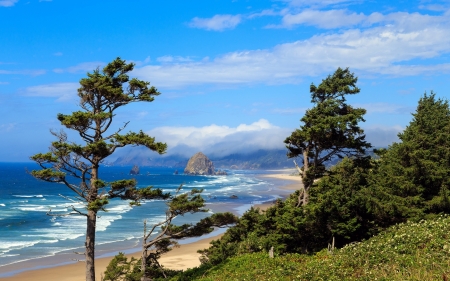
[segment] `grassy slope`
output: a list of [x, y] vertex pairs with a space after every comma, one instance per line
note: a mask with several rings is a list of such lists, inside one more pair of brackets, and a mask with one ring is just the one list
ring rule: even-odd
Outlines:
[[185, 278], [178, 277], [172, 280], [253, 280], [367, 280], [418, 280], [422, 281], [431, 280], [443, 280], [443, 273], [450, 279], [450, 217], [442, 216], [432, 220], [422, 221], [418, 223], [408, 223], [392, 227], [380, 234], [364, 242], [351, 244], [330, 254], [325, 250], [312, 256], [296, 254], [275, 257], [271, 260], [266, 253], [258, 253], [248, 254], [233, 258], [218, 266], [206, 270], [201, 268], [185, 272]]

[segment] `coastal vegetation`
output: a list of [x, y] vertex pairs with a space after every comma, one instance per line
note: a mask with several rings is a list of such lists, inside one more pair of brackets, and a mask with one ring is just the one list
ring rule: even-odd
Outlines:
[[190, 269], [170, 279], [174, 281], [189, 280], [219, 281], [236, 280], [300, 280], [308, 281], [315, 280], [377, 280], [396, 281], [413, 280], [422, 281], [447, 280], [450, 276], [450, 244], [449, 240], [450, 226], [450, 218], [446, 215], [440, 215], [433, 219], [416, 222], [409, 222], [396, 225], [367, 240], [349, 244], [340, 249], [332, 250], [324, 249], [313, 254], [305, 254], [293, 253], [278, 255], [271, 259], [266, 252], [257, 252], [244, 254], [233, 257], [215, 266], [206, 264], [194, 269]]
[[[219, 240], [212, 241], [210, 248], [199, 251], [202, 255], [202, 265], [179, 274], [171, 280], [448, 280], [450, 273], [449, 214], [448, 175], [450, 171], [450, 111], [448, 102], [431, 93], [422, 95], [411, 122], [399, 136], [400, 141], [385, 149], [375, 150], [374, 158], [366, 156], [346, 158], [325, 172], [320, 180], [313, 183], [308, 204], [298, 206], [299, 190], [285, 200], [279, 200], [264, 212], [251, 207]], [[271, 259], [268, 253], [273, 250], [275, 257]]]
[[205, 207], [205, 201], [201, 195], [202, 190], [193, 189], [189, 192], [181, 193], [182, 185], [176, 190], [176, 194], [167, 202], [166, 218], [160, 222], [151, 226], [148, 232], [146, 222], [144, 222], [144, 233], [142, 245], [142, 254], [140, 259], [132, 258], [128, 261], [123, 253], [119, 253], [109, 264], [104, 276], [103, 280], [117, 281], [118, 280], [151, 280], [158, 277], [167, 278], [173, 271], [164, 269], [158, 261], [162, 254], [166, 253], [178, 245], [177, 241], [184, 238], [197, 237], [211, 232], [218, 227], [230, 226], [237, 221], [237, 217], [228, 212], [224, 213], [217, 213], [202, 219], [195, 224], [174, 225], [172, 222], [177, 217], [195, 213], [209, 211]]
[[301, 157], [303, 164], [302, 168], [300, 172], [302, 178], [303, 186], [298, 199], [298, 205], [302, 204], [307, 205], [309, 197], [309, 191], [315, 180], [323, 176], [326, 171], [325, 164], [334, 158], [339, 158], [365, 155], [365, 149], [372, 147], [365, 140], [365, 135], [363, 130], [359, 126], [358, 122], [364, 122], [363, 116], [367, 111], [362, 108], [354, 108], [346, 102], [346, 96], [356, 94], [361, 91], [356, 85], [358, 79], [350, 72], [348, 68], [344, 69], [338, 68], [333, 75], [329, 75], [325, 80], [324, 78], [319, 86], [310, 85], [311, 102], [315, 105], [306, 111], [305, 115], [300, 120], [302, 124], [299, 129], [295, 130], [284, 142], [288, 150], [287, 156], [290, 158]]
[[[412, 120], [399, 136], [399, 141], [386, 148], [367, 151], [371, 147], [359, 125], [366, 111], [346, 104], [346, 96], [359, 93], [357, 78], [347, 69], [339, 68], [318, 86], [312, 84], [310, 89], [313, 106], [301, 120], [302, 125], [285, 140], [289, 158], [301, 157], [303, 164], [299, 172], [302, 177], [303, 187], [264, 211], [254, 208], [249, 209], [239, 219], [229, 213], [212, 215], [195, 224], [174, 225], [171, 220], [188, 213], [205, 212], [205, 202], [199, 189], [181, 194], [181, 186], [174, 195], [152, 187], [136, 188], [136, 180], [103, 181], [99, 174], [99, 164], [118, 148], [130, 145], [142, 145], [158, 153], [164, 153], [167, 146], [142, 132], [121, 134], [128, 123], [105, 136], [112, 125], [115, 110], [126, 104], [139, 101], [151, 102], [159, 92], [147, 82], [129, 78], [127, 74], [134, 67], [118, 58], [103, 69], [88, 74], [88, 78], [81, 80], [79, 92], [81, 110], [68, 115], [59, 114], [58, 119], [66, 128], [77, 131], [84, 145], [69, 140], [64, 131], [51, 133], [58, 139], [51, 145], [50, 152], [31, 156], [43, 169], [31, 172], [33, 176], [44, 181], [63, 183], [75, 193], [75, 200], [84, 202], [84, 209], [74, 208], [70, 214], [47, 213], [51, 215], [83, 215], [87, 218], [86, 251], [86, 281], [95, 281], [94, 261], [95, 225], [98, 212], [104, 211], [111, 198], [129, 199], [131, 205], [139, 205], [143, 199], [167, 199], [166, 219], [145, 229], [141, 258], [129, 260], [122, 254], [117, 255], [108, 266], [104, 280], [126, 280], [130, 281], [167, 279], [180, 280], [319, 280], [433, 280], [450, 276], [448, 264], [448, 229], [450, 206], [450, 108], [448, 102], [439, 98], [432, 92], [421, 97]], [[159, 257], [173, 248], [181, 238], [200, 236], [222, 226], [233, 224], [219, 240], [212, 240], [210, 248], [199, 250], [202, 266], [183, 272], [167, 270], [157, 262]]]
[[[99, 172], [101, 163], [118, 149], [127, 146], [143, 146], [152, 151], [163, 154], [168, 146], [141, 131], [139, 133], [131, 132], [121, 134], [129, 122], [120, 127], [114, 126], [113, 121], [117, 109], [134, 102], [152, 102], [159, 93], [150, 83], [134, 78], [130, 79], [128, 75], [134, 68], [134, 63], [127, 64], [124, 60], [117, 58], [102, 69], [87, 74], [87, 78], [81, 79], [78, 94], [82, 111], [76, 111], [69, 115], [58, 114], [57, 119], [68, 129], [73, 130], [80, 136], [79, 140], [69, 140], [67, 134], [63, 131], [58, 132], [52, 131], [57, 140], [52, 143], [49, 152], [36, 154], [30, 158], [39, 164], [41, 169], [32, 171], [31, 175], [38, 179], [55, 183], [61, 183], [74, 192], [73, 198], [66, 198], [72, 202], [84, 202], [82, 207], [72, 206], [71, 213], [53, 213], [49, 211], [46, 215], [59, 216], [80, 215], [86, 217], [86, 237], [84, 259], [86, 266], [86, 281], [95, 281], [95, 236], [98, 212], [107, 211], [106, 207], [110, 199], [117, 198], [130, 201], [130, 205], [137, 206], [144, 200], [156, 199], [169, 200], [165, 220], [154, 226], [148, 234], [144, 233], [143, 249], [139, 271], [144, 280], [148, 274], [156, 272], [165, 273], [161, 269], [157, 260], [161, 254], [166, 252], [177, 243], [175, 239], [199, 236], [211, 232], [214, 227], [220, 227], [234, 223], [237, 219], [230, 213], [219, 213], [203, 219], [195, 225], [187, 224], [176, 226], [171, 223], [174, 218], [188, 213], [205, 212], [204, 199], [200, 196], [201, 190], [193, 189], [189, 192], [181, 193], [181, 185], [174, 195], [164, 193], [162, 189], [153, 187], [137, 188], [137, 181], [133, 179], [126, 179], [107, 182], [102, 179]], [[162, 229], [156, 237], [149, 238], [157, 226]], [[76, 141], [81, 141], [85, 145], [80, 145]], [[147, 249], [155, 250], [148, 254]], [[139, 175], [139, 169], [134, 173]]]
[[155, 142], [155, 139], [141, 131], [138, 133], [132, 132], [121, 134], [128, 123], [116, 129], [112, 127], [116, 110], [128, 104], [135, 102], [152, 102], [155, 96], [161, 94], [148, 82], [129, 78], [128, 73], [133, 70], [134, 63], [127, 64], [124, 60], [118, 58], [104, 67], [102, 71], [97, 69], [92, 73], [87, 73], [88, 77], [80, 80], [80, 87], [78, 91], [81, 110], [68, 115], [58, 113], [57, 118], [67, 129], [73, 130], [78, 134], [83, 145], [79, 144], [74, 140], [69, 140], [67, 134], [63, 131], [58, 132], [52, 131], [57, 140], [51, 143], [50, 152], [36, 154], [30, 158], [39, 164], [41, 169], [30, 172], [35, 178], [50, 182], [61, 183], [74, 192], [74, 202], [82, 201], [84, 205], [82, 209], [72, 207], [72, 212], [67, 214], [48, 214], [57, 216], [72, 215], [81, 215], [86, 217], [86, 236], [85, 247], [86, 281], [95, 281], [95, 236], [97, 215], [99, 211], [103, 211], [111, 198], [116, 198], [132, 200], [130, 204], [139, 205], [140, 200], [149, 199], [167, 199], [171, 195], [150, 187], [137, 189], [135, 179], [109, 182], [103, 181], [99, 172], [100, 165], [104, 159], [114, 153], [116, 149], [130, 145], [141, 145], [160, 154], [164, 153], [167, 147], [165, 143]]

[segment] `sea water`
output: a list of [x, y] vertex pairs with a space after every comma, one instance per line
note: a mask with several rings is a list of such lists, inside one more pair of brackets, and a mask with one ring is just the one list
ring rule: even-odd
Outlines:
[[[39, 167], [33, 163], [0, 163], [0, 275], [3, 266], [45, 257], [66, 254], [62, 261], [84, 258], [73, 253], [83, 250], [86, 227], [86, 218], [80, 215], [58, 216], [46, 215], [51, 210], [51, 214], [69, 214], [73, 208], [83, 211], [83, 204], [73, 197], [74, 193], [63, 184], [45, 182], [33, 178], [29, 172]], [[175, 218], [174, 224], [194, 223], [207, 216], [222, 206], [232, 206], [241, 213], [251, 205], [276, 199], [281, 194], [273, 190], [277, 184], [259, 177], [258, 174], [268, 172], [242, 171], [226, 171], [230, 174], [223, 176], [191, 176], [173, 173], [178, 169], [181, 173], [183, 168], [163, 168], [141, 167], [139, 175], [129, 175], [130, 167], [101, 166], [99, 173], [101, 178], [106, 181], [136, 178], [139, 187], [153, 186], [173, 194], [182, 183], [182, 193], [194, 188], [205, 190], [202, 193], [210, 212]], [[165, 218], [166, 203], [161, 200], [150, 200], [137, 207], [131, 207], [128, 200], [112, 199], [106, 207], [106, 212], [99, 212], [96, 230], [96, 247], [97, 255], [125, 249], [138, 249], [143, 233], [143, 221], [146, 220], [149, 227]]]

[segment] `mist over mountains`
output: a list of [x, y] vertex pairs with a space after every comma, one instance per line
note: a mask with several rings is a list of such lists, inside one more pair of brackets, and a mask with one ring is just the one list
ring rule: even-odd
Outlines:
[[[266, 169], [289, 168], [295, 167], [292, 160], [287, 158], [286, 153], [286, 149], [275, 149], [269, 150], [265, 149], [261, 149], [256, 151], [245, 153], [244, 152], [227, 155], [215, 154], [207, 155], [209, 159], [213, 161], [215, 167], [219, 169]], [[154, 167], [185, 167], [189, 159], [193, 154], [189, 156], [179, 154], [159, 155], [144, 147], [135, 147], [126, 151], [120, 151], [117, 158], [112, 161], [107, 162], [107, 164], [117, 166], [130, 166], [134, 165]]]

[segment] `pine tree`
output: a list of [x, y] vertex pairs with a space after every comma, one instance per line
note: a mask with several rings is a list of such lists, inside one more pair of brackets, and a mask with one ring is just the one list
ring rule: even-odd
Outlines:
[[86, 281], [95, 281], [94, 251], [95, 247], [95, 233], [97, 213], [103, 210], [111, 198], [132, 199], [132, 204], [139, 205], [140, 200], [154, 198], [168, 199], [170, 195], [151, 187], [136, 189], [136, 180], [120, 180], [108, 183], [101, 179], [99, 172], [101, 162], [118, 148], [130, 145], [142, 145], [160, 154], [164, 153], [167, 147], [165, 143], [155, 142], [155, 139], [140, 131], [139, 133], [131, 132], [121, 134], [128, 122], [121, 128], [111, 131], [116, 110], [123, 106], [135, 102], [152, 102], [155, 96], [161, 94], [148, 82], [129, 78], [128, 73], [133, 70], [134, 64], [128, 64], [123, 60], [117, 58], [106, 66], [102, 71], [97, 70], [87, 74], [87, 78], [81, 79], [78, 91], [81, 110], [68, 115], [58, 114], [57, 118], [63, 126], [78, 133], [80, 137], [82, 144], [70, 141], [64, 131], [51, 133], [58, 139], [51, 144], [50, 152], [36, 154], [30, 158], [37, 162], [43, 169], [30, 172], [35, 178], [50, 182], [61, 183], [74, 192], [75, 200], [85, 202], [85, 209], [81, 210], [72, 207], [73, 211], [68, 215], [81, 215], [86, 217], [87, 225], [85, 247]]
[[365, 136], [363, 131], [357, 123], [364, 122], [363, 116], [367, 110], [360, 108], [355, 108], [346, 103], [346, 96], [359, 93], [360, 89], [356, 87], [357, 77], [347, 69], [338, 68], [333, 75], [329, 75], [318, 87], [311, 83], [310, 91], [314, 107], [307, 110], [301, 121], [302, 125], [296, 130], [284, 141], [288, 150], [288, 157], [291, 158], [301, 156], [303, 163], [301, 174], [304, 187], [298, 199], [298, 205], [302, 204], [306, 205], [308, 201], [308, 193], [314, 182], [314, 180], [323, 176], [326, 170], [325, 163], [336, 158], [348, 157], [365, 154], [365, 149], [372, 146], [365, 141]]
[[381, 158], [379, 174], [377, 181], [380, 185], [389, 188], [392, 195], [402, 198], [409, 207], [405, 216], [423, 218], [427, 213], [450, 212], [448, 193], [450, 185], [450, 110], [448, 101], [437, 98], [432, 91], [430, 95], [425, 94], [419, 101], [416, 111], [413, 115], [413, 119], [402, 133], [398, 135], [400, 142], [392, 144], [384, 153]]

